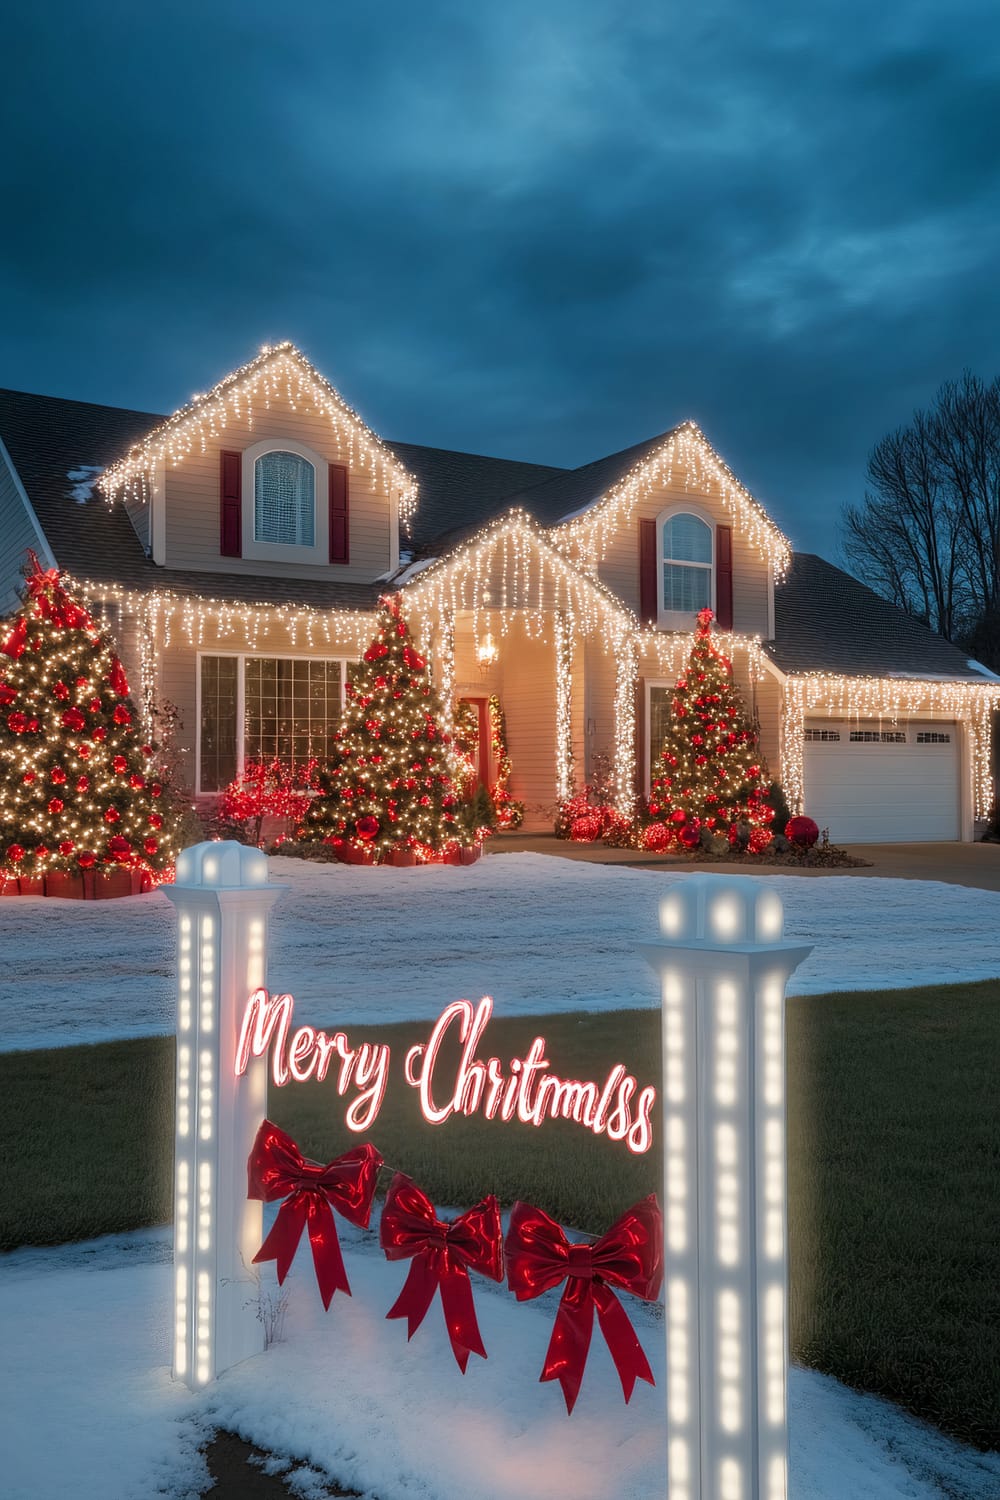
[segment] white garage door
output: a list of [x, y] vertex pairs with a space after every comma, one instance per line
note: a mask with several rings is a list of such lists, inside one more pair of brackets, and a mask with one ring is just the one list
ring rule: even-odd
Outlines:
[[828, 827], [833, 844], [856, 843], [944, 841], [960, 839], [960, 744], [957, 724], [913, 722], [888, 725], [884, 722], [807, 721], [804, 752], [805, 811], [821, 828]]

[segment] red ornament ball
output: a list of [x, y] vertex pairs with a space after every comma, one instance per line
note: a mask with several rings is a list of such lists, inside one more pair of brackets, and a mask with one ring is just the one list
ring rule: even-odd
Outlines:
[[659, 822], [648, 825], [643, 834], [643, 847], [654, 852], [661, 852], [669, 846], [672, 836], [671, 831], [666, 824]]
[[128, 763], [125, 757], [121, 755], [118, 755], [113, 758], [112, 767], [116, 774], [122, 774], [128, 769]]
[[130, 777], [130, 787], [135, 790], [141, 790], [145, 785], [144, 779], [140, 776], [133, 773]]
[[141, 753], [145, 756], [150, 758], [153, 754], [153, 747], [148, 744], [144, 744], [141, 748]]
[[77, 863], [81, 868], [86, 869], [92, 868], [96, 861], [96, 857], [92, 852], [84, 851], [77, 856]]
[[59, 852], [62, 856], [67, 857], [73, 853], [75, 846], [72, 840], [67, 840], [59, 843]]
[[751, 854], [758, 854], [764, 851], [770, 844], [772, 840], [772, 835], [769, 829], [758, 827], [751, 830], [748, 842], [748, 849]]
[[682, 809], [678, 808], [673, 811], [670, 816], [670, 821], [676, 824], [682, 824], [686, 822], [686, 814]]
[[600, 837], [602, 830], [602, 821], [599, 815], [591, 813], [574, 819], [570, 827], [570, 837], [572, 841], [589, 843], [594, 841]]
[[131, 723], [131, 714], [128, 709], [122, 704], [118, 704], [115, 708], [112, 716], [115, 723], [119, 725], [127, 725]]
[[700, 846], [700, 825], [696, 822], [692, 822], [686, 824], [681, 830], [679, 835], [680, 841], [685, 848], [689, 850], [693, 850]]
[[814, 820], [806, 816], [799, 815], [790, 819], [785, 828], [785, 836], [795, 847], [804, 849], [814, 846], [819, 837], [819, 828]]
[[117, 835], [108, 840], [108, 846], [109, 852], [119, 861], [126, 859], [131, 854], [131, 845], [129, 841], [121, 835]]
[[91, 751], [91, 747], [86, 743], [78, 745], [77, 754], [80, 759], [85, 760], [89, 758]]
[[91, 737], [95, 742], [102, 742], [106, 737], [106, 730], [102, 727], [98, 727], [93, 730]]
[[368, 841], [376, 837], [380, 827], [378, 819], [369, 815], [357, 820], [355, 827], [358, 836], [363, 840]]
[[78, 777], [76, 784], [76, 790], [81, 793], [84, 793], [88, 791], [90, 786], [90, 781], [88, 775], [82, 775]]
[[103, 816], [105, 821], [112, 825], [120, 821], [120, 815], [118, 811], [114, 806], [110, 806], [105, 811]]
[[162, 794], [162, 786], [158, 783], [153, 783], [149, 788], [151, 796], [154, 798], [159, 798]]
[[68, 700], [70, 693], [68, 686], [60, 680], [53, 687], [52, 692], [60, 701], [64, 701]]
[[7, 859], [12, 864], [18, 864], [24, 859], [25, 853], [25, 849], [17, 843], [12, 843], [7, 850]]
[[37, 777], [34, 771], [26, 771], [22, 778], [22, 783], [25, 785], [31, 785]]
[[51, 781], [55, 784], [62, 784], [66, 782], [67, 778], [66, 772], [63, 768], [56, 766], [51, 769], [50, 774]]
[[145, 853], [149, 856], [155, 855], [158, 849], [158, 842], [155, 838], [147, 837], [144, 841], [143, 846]]
[[9, 715], [7, 721], [9, 730], [14, 734], [22, 734], [26, 732], [28, 728], [28, 719], [24, 713], [18, 711]]
[[62, 799], [58, 797], [52, 797], [48, 804], [48, 811], [50, 815], [57, 815], [64, 809], [64, 803]]

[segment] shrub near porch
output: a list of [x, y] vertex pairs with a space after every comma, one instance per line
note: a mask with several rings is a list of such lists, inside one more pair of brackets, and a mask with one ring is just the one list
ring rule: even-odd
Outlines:
[[[793, 1357], [862, 1389], [879, 1392], [978, 1446], [1000, 1448], [1000, 1380], [995, 1331], [1000, 1324], [1000, 1123], [993, 1062], [1000, 1048], [1000, 983], [992, 982], [904, 991], [791, 998], [788, 1013], [791, 1329]], [[8, 1167], [0, 1244], [51, 1243], [165, 1221], [170, 1217], [173, 1049], [168, 1038], [0, 1056], [0, 1134]], [[508, 1204], [516, 1195], [537, 1203], [568, 1224], [599, 1231], [635, 1199], [660, 1188], [659, 1149], [637, 1158], [565, 1121], [543, 1130], [454, 1117], [441, 1128], [424, 1124], [414, 1090], [391, 1088], [371, 1137], [391, 1164], [409, 1170], [438, 1203], [467, 1206], [492, 1189]], [[618, 1058], [627, 1059], [642, 1083], [655, 1081], [660, 1019], [654, 1011], [611, 1014], [493, 1019], [490, 1035], [502, 1060], [522, 1054], [539, 1031], [566, 1074], [597, 1076]], [[309, 1155], [326, 1160], [355, 1142], [342, 1125], [344, 1106], [329, 1083], [271, 1091], [271, 1113]], [[395, 1056], [428, 1034], [426, 1022], [365, 1029], [368, 1039], [390, 1042]]]

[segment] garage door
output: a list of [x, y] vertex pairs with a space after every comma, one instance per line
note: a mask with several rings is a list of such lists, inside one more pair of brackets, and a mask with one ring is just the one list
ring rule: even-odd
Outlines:
[[823, 828], [828, 826], [832, 843], [946, 841], [960, 838], [959, 732], [957, 724], [912, 722], [895, 726], [877, 722], [807, 721], [804, 751], [805, 811]]

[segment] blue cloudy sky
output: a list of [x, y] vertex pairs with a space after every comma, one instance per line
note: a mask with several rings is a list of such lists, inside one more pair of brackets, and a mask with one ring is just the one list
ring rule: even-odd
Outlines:
[[338, 0], [37, 1], [8, 9], [0, 29], [4, 79], [0, 105], [0, 385], [167, 412], [269, 342], [288, 336], [301, 346], [384, 437], [574, 466], [693, 417], [799, 546], [835, 555], [840, 506], [862, 495], [867, 450], [966, 366], [989, 378], [1000, 371], [1000, 14], [992, 0], [792, 0], [511, 0], [344, 5]]

